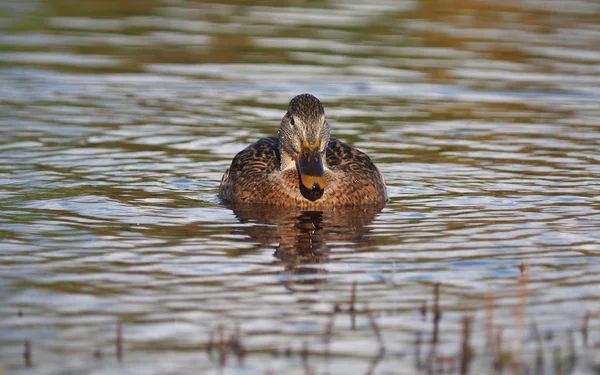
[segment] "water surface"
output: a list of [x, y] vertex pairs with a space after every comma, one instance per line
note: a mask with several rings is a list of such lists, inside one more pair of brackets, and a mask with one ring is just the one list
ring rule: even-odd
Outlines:
[[[569, 331], [579, 332], [586, 311], [591, 311], [589, 343], [597, 342], [600, 295], [600, 125], [600, 7], [596, 1], [530, 1], [519, 3], [433, 0], [365, 3], [348, 1], [298, 2], [293, 6], [179, 1], [75, 3], [56, 1], [5, 3], [0, 42], [0, 214], [0, 362], [8, 374], [129, 373], [219, 373], [242, 374], [288, 373], [416, 373], [415, 338], [432, 341], [432, 285], [440, 283], [441, 321], [437, 363], [460, 354], [462, 317], [473, 316], [474, 374], [491, 371], [492, 355], [486, 341], [486, 305], [494, 301], [494, 333], [503, 329], [505, 348], [529, 367], [537, 350], [533, 322], [545, 336], [544, 351], [568, 347]], [[274, 135], [291, 97], [307, 91], [322, 99], [334, 136], [368, 153], [386, 177], [390, 200], [382, 211], [308, 212], [225, 207], [217, 199], [219, 182], [235, 153], [260, 137]], [[219, 337], [238, 336], [244, 349], [219, 355]], [[123, 337], [120, 361], [115, 342], [117, 321], [122, 323]], [[349, 310], [353, 282], [356, 286], [354, 330]], [[369, 312], [379, 328], [385, 352], [381, 353]], [[573, 342], [579, 353], [585, 353], [583, 337], [577, 332]], [[519, 265], [529, 265], [525, 284]], [[549, 355], [544, 370], [555, 373]], [[528, 306], [523, 316], [524, 289]], [[427, 303], [425, 321], [420, 310]], [[422, 357], [431, 349], [424, 343]]]

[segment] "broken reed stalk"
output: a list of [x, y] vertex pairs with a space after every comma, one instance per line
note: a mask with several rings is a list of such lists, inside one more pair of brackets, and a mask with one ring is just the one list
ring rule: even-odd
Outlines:
[[439, 322], [441, 318], [441, 313], [439, 305], [439, 301], [440, 285], [437, 281], [434, 285], [434, 303], [433, 310], [434, 318], [433, 316], [434, 328], [432, 340], [432, 343], [438, 343], [439, 327]]
[[571, 373], [574, 367], [577, 357], [577, 355], [575, 345], [575, 340], [574, 333], [572, 329], [571, 328], [568, 332], [568, 347], [569, 351], [566, 372]]
[[207, 344], [206, 349], [207, 354], [212, 361], [213, 357], [214, 343], [214, 331], [211, 330], [210, 334], [209, 335], [209, 340]]
[[219, 324], [217, 327], [217, 339], [218, 339], [217, 343], [217, 347], [220, 352], [224, 351], [225, 349], [224, 330], [223, 326]]
[[115, 348], [117, 360], [119, 363], [122, 362], [123, 358], [123, 331], [121, 319], [117, 322], [116, 331]]
[[355, 305], [356, 299], [356, 291], [357, 283], [355, 280], [352, 285], [352, 289], [351, 296], [349, 311], [351, 315], [351, 329], [355, 331], [356, 325], [356, 309]]
[[308, 364], [309, 353], [308, 342], [304, 341], [306, 342], [303, 342], [303, 346], [301, 351], [300, 354], [302, 360], [306, 367]]
[[26, 367], [30, 367], [33, 365], [32, 364], [31, 344], [29, 340], [25, 340], [24, 345], [24, 349], [23, 356], [25, 364]]
[[581, 330], [583, 342], [583, 346], [586, 348], [588, 347], [589, 327], [589, 322], [591, 315], [590, 311], [588, 309], [585, 314], [583, 320], [583, 324]]
[[385, 352], [385, 347], [380, 329], [376, 322], [376, 321], [372, 312], [370, 309], [368, 304], [365, 304], [365, 310], [369, 319], [371, 326], [373, 329], [377, 339], [379, 346], [379, 353], [381, 353]]
[[422, 307], [421, 305], [420, 311], [421, 317], [423, 321], [426, 321], [427, 313], [427, 301], [424, 301]]
[[[522, 263], [520, 267], [521, 274], [520, 281], [520, 294], [519, 303], [517, 307], [516, 313], [517, 319], [517, 340], [514, 345], [513, 351], [517, 356], [521, 353], [521, 349], [523, 345], [526, 307], [528, 295], [528, 266], [526, 263]], [[514, 358], [518, 360], [518, 358]]]
[[486, 297], [487, 302], [486, 305], [486, 342], [488, 349], [493, 352], [494, 337], [493, 333], [494, 323], [494, 317], [495, 303], [494, 298], [492, 294], [487, 294]]
[[220, 323], [217, 327], [217, 332], [218, 340], [217, 344], [219, 355], [219, 363], [222, 367], [226, 364], [227, 356], [227, 349], [224, 336], [224, 328]]
[[236, 323], [234, 328], [234, 332], [231, 336], [229, 344], [229, 347], [235, 355], [237, 359], [239, 365], [242, 365], [244, 360], [245, 355], [245, 351], [241, 339], [241, 331], [238, 323]]
[[370, 360], [369, 366], [366, 372], [364, 373], [367, 375], [373, 375], [378, 365], [384, 357], [385, 353], [380, 351], [377, 355]]
[[440, 285], [438, 281], [434, 285], [433, 295], [434, 293], [433, 316], [433, 330], [430, 348], [425, 364], [426, 368], [428, 374], [432, 372], [434, 362], [437, 356], [437, 346], [439, 335], [439, 324], [441, 317], [441, 313], [439, 305], [439, 301]]
[[307, 362], [304, 366], [304, 374], [307, 375], [315, 375], [315, 373], [308, 363]]
[[461, 348], [460, 367], [460, 375], [467, 375], [469, 371], [469, 365], [472, 357], [472, 353], [470, 344], [470, 340], [472, 331], [472, 318], [466, 315], [463, 319], [462, 342]]
[[337, 307], [334, 306], [333, 310], [330, 314], [329, 320], [325, 328], [323, 339], [326, 349], [326, 354], [329, 355], [330, 351], [330, 345], [331, 339], [334, 323]]
[[504, 365], [503, 350], [503, 327], [499, 326], [496, 333], [495, 342], [495, 354], [494, 367], [498, 373], [502, 373]]

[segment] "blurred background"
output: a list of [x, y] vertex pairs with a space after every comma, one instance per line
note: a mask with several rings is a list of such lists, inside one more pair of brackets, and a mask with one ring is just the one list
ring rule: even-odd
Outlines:
[[[0, 9], [0, 374], [142, 373], [319, 374], [406, 374], [435, 372], [491, 373], [499, 368], [553, 374], [592, 370], [597, 349], [600, 306], [600, 120], [600, 1], [564, 0], [231, 1], [211, 2], [170, 0], [22, 1], [3, 0]], [[274, 135], [291, 97], [308, 91], [322, 100], [334, 136], [368, 153], [386, 177], [390, 199], [385, 209], [336, 213], [233, 210], [217, 200], [219, 181], [236, 153], [260, 137]], [[432, 290], [439, 283], [441, 320], [435, 318]], [[470, 317], [470, 338], [465, 346], [465, 316]], [[465, 347], [472, 347], [468, 369], [464, 370]]]

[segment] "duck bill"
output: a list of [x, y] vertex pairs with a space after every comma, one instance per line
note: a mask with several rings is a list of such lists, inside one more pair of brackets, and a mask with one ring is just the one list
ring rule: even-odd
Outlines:
[[298, 155], [298, 166], [300, 181], [300, 191], [305, 198], [312, 201], [319, 199], [323, 194], [326, 186], [324, 169], [322, 157], [320, 151], [320, 143], [318, 140], [315, 145], [310, 145], [304, 140], [301, 151]]

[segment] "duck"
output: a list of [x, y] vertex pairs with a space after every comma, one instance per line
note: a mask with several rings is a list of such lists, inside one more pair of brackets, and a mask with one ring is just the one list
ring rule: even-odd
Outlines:
[[219, 198], [223, 203], [237, 205], [256, 204], [306, 210], [323, 210], [338, 207], [383, 206], [387, 200], [387, 194], [385, 178], [367, 154], [331, 136], [331, 129], [326, 119], [323, 105], [315, 96], [305, 93], [294, 97], [289, 103], [287, 111], [281, 121], [277, 136], [263, 138], [246, 147], [235, 156], [222, 178], [219, 189]]

